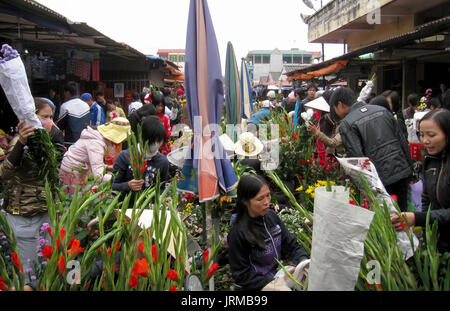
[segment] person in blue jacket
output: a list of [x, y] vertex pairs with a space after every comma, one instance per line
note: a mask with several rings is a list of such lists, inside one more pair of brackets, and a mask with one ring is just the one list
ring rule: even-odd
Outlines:
[[288, 230], [275, 212], [270, 208], [271, 198], [269, 186], [261, 176], [254, 174], [246, 174], [241, 177], [237, 189], [237, 216], [227, 240], [229, 247], [229, 260], [232, 276], [236, 283], [236, 290], [290, 290], [286, 277], [278, 277], [277, 270], [279, 266], [276, 260], [289, 259], [295, 266], [309, 258], [305, 250]]
[[259, 125], [260, 122], [263, 121], [267, 121], [271, 111], [272, 105], [270, 101], [268, 100], [264, 100], [262, 104], [262, 108], [251, 117], [247, 122], [248, 124], [252, 124]]
[[[124, 150], [119, 153], [116, 158], [113, 167], [113, 173], [115, 176], [112, 182], [112, 189], [119, 191], [123, 194], [122, 199], [131, 191], [136, 192], [144, 189], [153, 186], [156, 181], [158, 170], [160, 174], [160, 179], [163, 186], [168, 177], [169, 163], [167, 157], [163, 155], [158, 151], [160, 147], [166, 140], [166, 133], [164, 125], [157, 116], [150, 115], [144, 118], [141, 124], [142, 128], [142, 140], [148, 142], [148, 150], [144, 156], [147, 161], [147, 165], [143, 175], [143, 179], [139, 180], [134, 179], [133, 172], [131, 165], [129, 150]], [[130, 205], [134, 202], [134, 198], [131, 198]]]

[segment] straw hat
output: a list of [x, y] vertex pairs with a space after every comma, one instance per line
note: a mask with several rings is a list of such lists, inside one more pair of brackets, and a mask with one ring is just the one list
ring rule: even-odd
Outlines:
[[117, 117], [110, 122], [102, 125], [98, 126], [98, 130], [102, 135], [102, 136], [116, 144], [122, 143], [127, 137], [131, 132], [131, 127], [128, 119], [121, 117]]
[[310, 108], [326, 112], [330, 112], [330, 107], [329, 105], [323, 97], [320, 97], [310, 101], [303, 106], [306, 108]]
[[260, 140], [256, 137], [250, 132], [245, 132], [240, 135], [239, 140], [235, 145], [235, 152], [236, 154], [249, 157], [258, 155], [262, 151], [264, 147]]

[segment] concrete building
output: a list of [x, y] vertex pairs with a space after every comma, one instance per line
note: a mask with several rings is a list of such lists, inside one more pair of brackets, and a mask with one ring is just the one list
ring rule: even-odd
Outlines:
[[347, 81], [350, 87], [357, 90], [361, 80], [367, 79], [376, 73], [376, 93], [380, 94], [383, 90], [393, 89], [399, 92], [404, 102], [409, 93], [422, 93], [428, 88], [432, 88], [436, 96], [439, 91], [439, 83], [449, 84], [450, 62], [450, 6], [448, 0], [367, 0], [363, 1], [355, 0], [335, 0], [330, 2], [321, 9], [311, 16], [305, 18], [308, 28], [308, 40], [312, 43], [342, 43], [347, 45], [347, 53], [334, 59], [294, 71], [287, 74], [290, 78], [310, 79], [322, 75], [334, 75]]
[[305, 67], [313, 63], [317, 59], [321, 58], [321, 52], [309, 52], [297, 49], [285, 50], [273, 49], [275, 50], [255, 50], [251, 51], [247, 54], [246, 61], [247, 61], [250, 78], [253, 84], [261, 84], [271, 82], [286, 80], [285, 72], [292, 71], [293, 68], [297, 69]]

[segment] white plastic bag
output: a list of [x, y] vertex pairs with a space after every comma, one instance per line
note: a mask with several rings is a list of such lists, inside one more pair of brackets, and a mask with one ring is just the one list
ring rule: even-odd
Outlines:
[[[393, 200], [389, 195], [379, 177], [376, 169], [373, 163], [367, 158], [337, 158], [340, 164], [353, 181], [355, 183], [362, 189], [362, 184], [358, 172], [366, 179], [371, 190], [380, 204], [385, 201], [388, 207], [389, 212], [391, 216], [397, 215], [398, 211], [395, 206]], [[406, 260], [413, 256], [419, 244], [417, 237], [413, 235], [414, 245], [414, 250], [412, 247], [411, 242], [405, 231], [397, 231], [397, 241], [398, 247]]]
[[28, 84], [28, 81], [23, 63], [20, 57], [15, 58], [0, 64], [0, 83], [11, 106], [14, 112], [19, 120], [24, 120], [26, 125], [32, 125], [35, 129], [39, 129], [43, 128], [38, 118], [35, 113], [35, 103]]
[[326, 187], [320, 187], [315, 189], [314, 214], [314, 219], [311, 254], [311, 261], [308, 273], [309, 278], [308, 283], [308, 291], [353, 291], [357, 282], [362, 259], [364, 255], [364, 243], [374, 215], [372, 211], [356, 206], [349, 204], [349, 192], [342, 186], [332, 187], [332, 192], [326, 191]]

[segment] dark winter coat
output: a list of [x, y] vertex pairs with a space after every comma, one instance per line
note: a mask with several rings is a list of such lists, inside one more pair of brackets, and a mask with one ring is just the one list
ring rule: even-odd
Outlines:
[[236, 222], [228, 236], [229, 252], [229, 262], [233, 278], [236, 283], [236, 287], [243, 290], [260, 290], [273, 280], [279, 266], [275, 259], [288, 258], [296, 265], [302, 261], [308, 259], [305, 249], [298, 243], [296, 239], [287, 229], [282, 221], [273, 210], [269, 210], [268, 214], [264, 216], [253, 218], [250, 217], [250, 221], [263, 233], [264, 237], [265, 250], [260, 250], [250, 244], [246, 238], [247, 228], [240, 222]]
[[424, 161], [423, 178], [422, 212], [415, 212], [415, 225], [425, 227], [426, 223], [426, 218], [428, 210], [431, 206], [430, 217], [430, 227], [436, 219], [438, 223], [439, 238], [438, 241], [438, 249], [442, 252], [446, 251], [450, 253], [450, 181], [449, 174], [443, 174], [443, 168], [447, 159], [446, 153], [435, 156], [426, 155]]
[[385, 187], [399, 181], [399, 180], [412, 177], [412, 162], [407, 141], [401, 132], [398, 123], [395, 119], [390, 111], [383, 107], [374, 105], [367, 105], [361, 101], [353, 105], [347, 115], [342, 121], [339, 130], [348, 157], [367, 157], [374, 163], [378, 174]]

